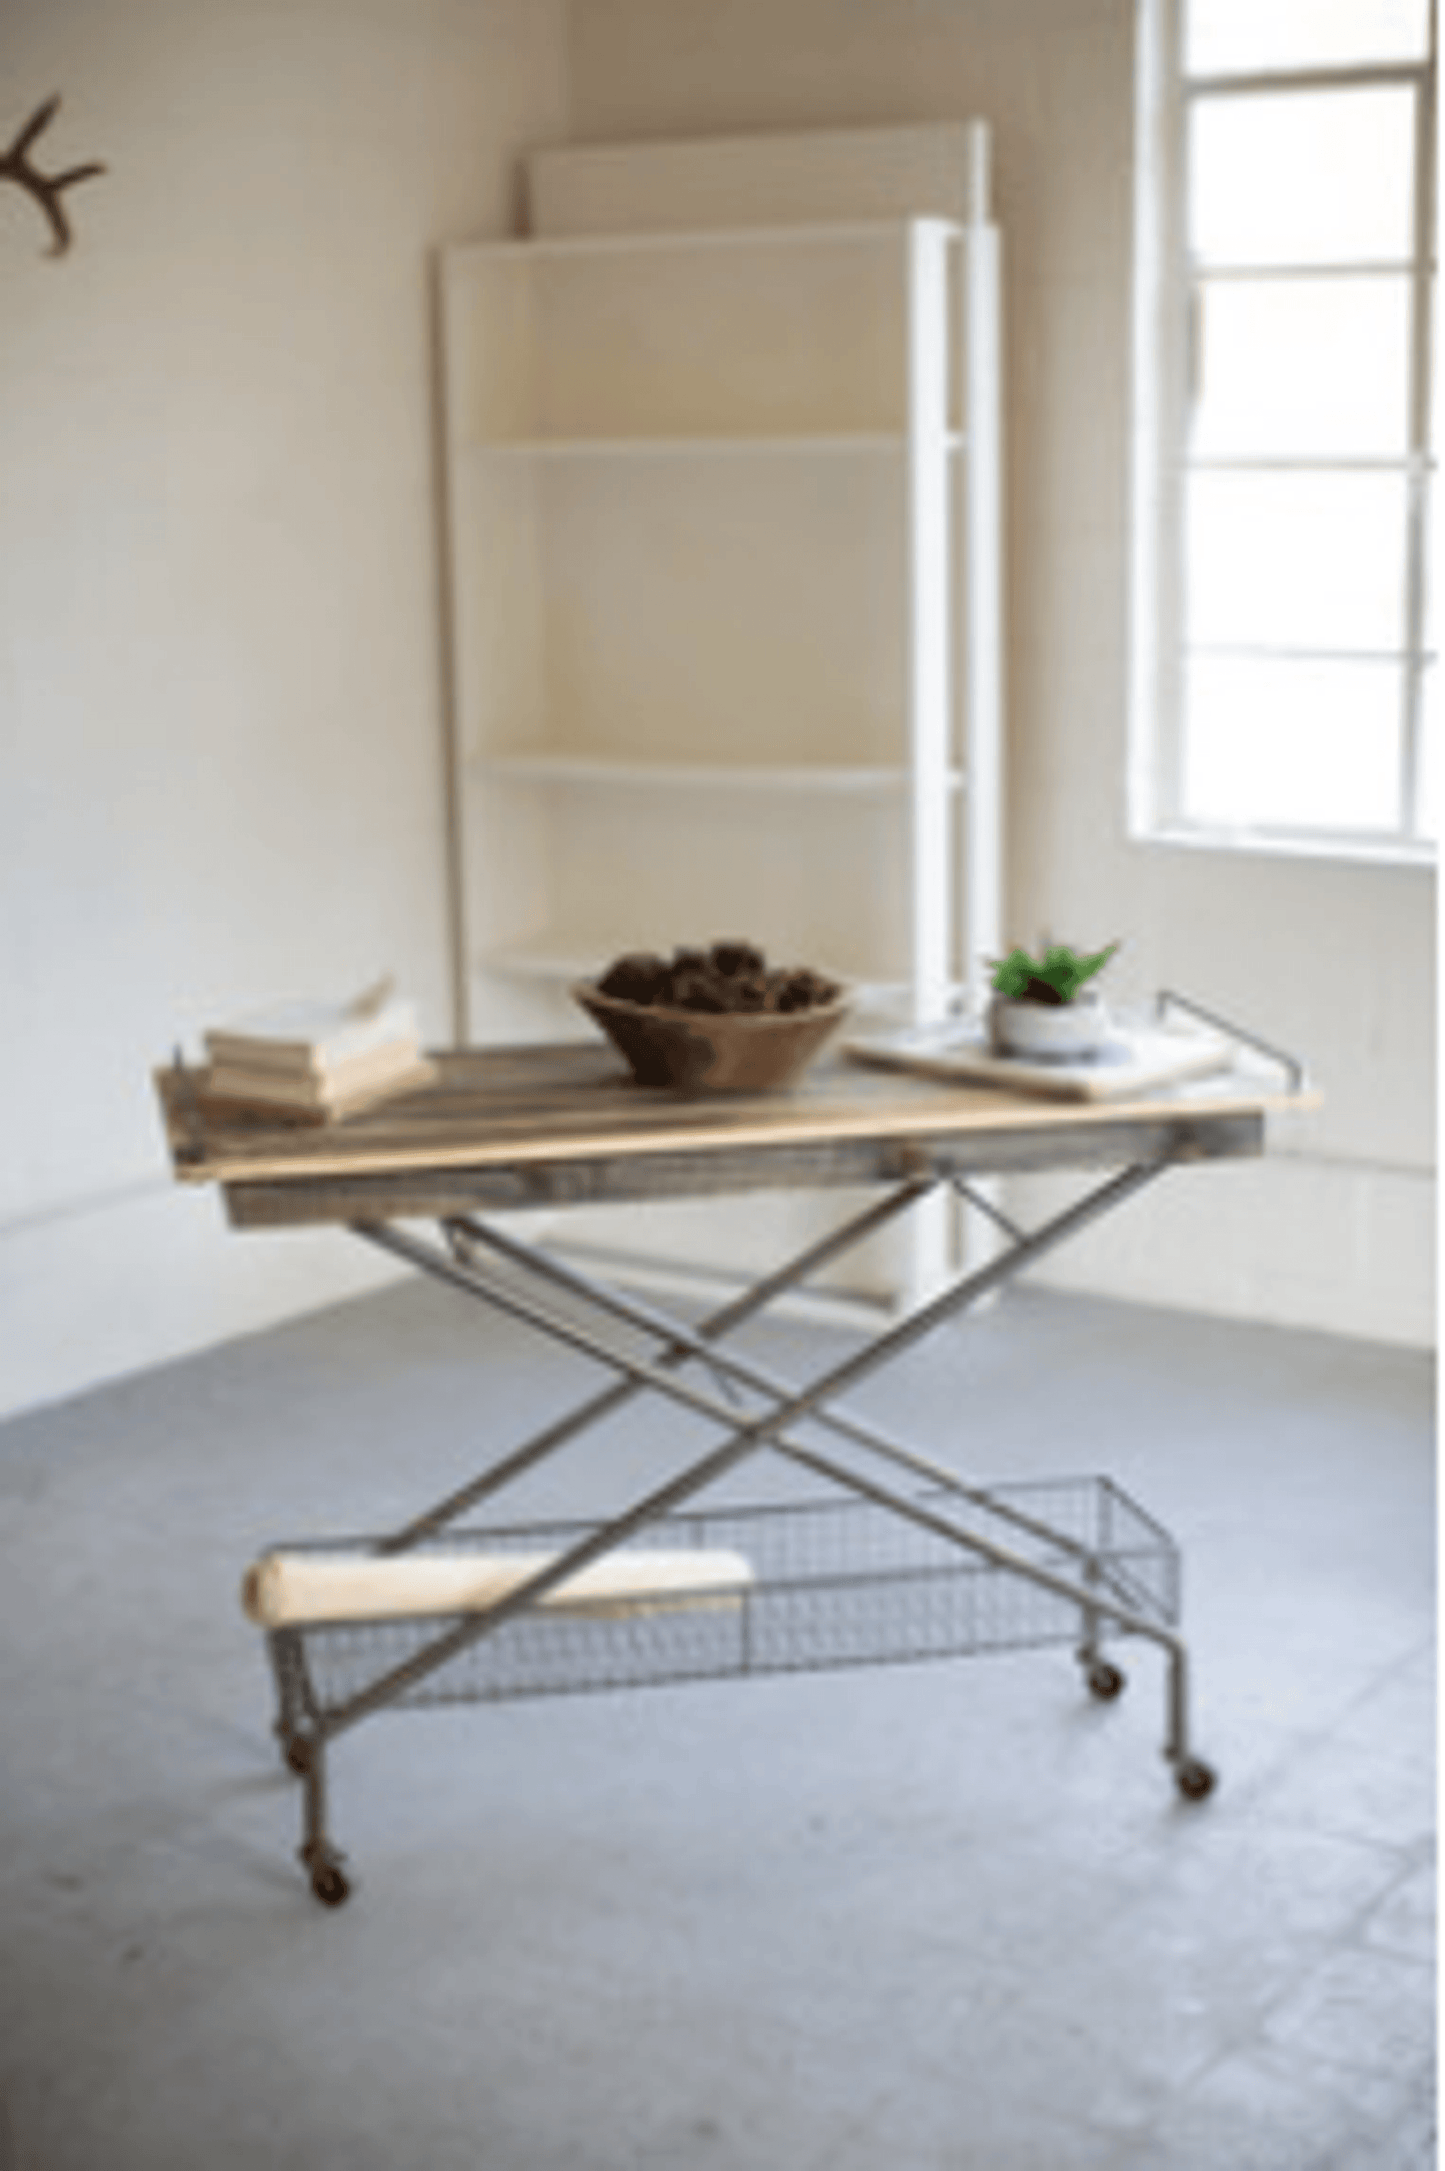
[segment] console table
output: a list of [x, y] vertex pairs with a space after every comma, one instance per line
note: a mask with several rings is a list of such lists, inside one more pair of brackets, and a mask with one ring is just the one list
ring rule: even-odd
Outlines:
[[[1203, 1799], [1216, 1777], [1190, 1744], [1187, 1647], [1179, 1631], [1178, 1553], [1168, 1533], [1106, 1476], [985, 1485], [850, 1414], [841, 1398], [920, 1339], [1181, 1164], [1260, 1154], [1271, 1112], [1314, 1103], [1296, 1064], [1277, 1082], [1243, 1048], [1233, 1072], [1128, 1103], [1070, 1103], [826, 1061], [785, 1094], [685, 1098], [635, 1085], [605, 1045], [574, 1044], [442, 1052], [429, 1085], [337, 1124], [314, 1127], [207, 1113], [203, 1073], [179, 1060], [156, 1075], [176, 1177], [219, 1186], [231, 1226], [243, 1231], [328, 1223], [597, 1361], [609, 1383], [390, 1534], [298, 1542], [291, 1557], [373, 1561], [377, 1594], [409, 1559], [515, 1563], [487, 1601], [451, 1611], [314, 1612], [267, 1627], [283, 1755], [305, 1784], [302, 1858], [318, 1899], [336, 1905], [350, 1888], [327, 1824], [327, 1749], [348, 1728], [388, 1707], [975, 1652], [1062, 1641], [1073, 1644], [1091, 1694], [1109, 1699], [1124, 1686], [1105, 1641], [1138, 1637], [1162, 1651], [1167, 1681], [1163, 1755], [1185, 1800]], [[800, 1187], [866, 1187], [870, 1203], [701, 1321], [689, 1325], [506, 1229], [507, 1211]], [[733, 1328], [940, 1188], [958, 1192], [999, 1225], [1003, 1246], [804, 1383], [724, 1348]], [[662, 1483], [589, 1522], [474, 1525], [469, 1514], [641, 1394], [663, 1396], [719, 1435]], [[978, 1181], [1016, 1171], [1095, 1170], [1084, 1196], [1030, 1230], [1003, 1214]], [[704, 1492], [763, 1449], [807, 1476], [813, 1496], [783, 1505], [709, 1508]], [[668, 1588], [649, 1567], [650, 1548], [739, 1562], [734, 1578]], [[610, 1576], [600, 1595], [585, 1575], [599, 1562]]]

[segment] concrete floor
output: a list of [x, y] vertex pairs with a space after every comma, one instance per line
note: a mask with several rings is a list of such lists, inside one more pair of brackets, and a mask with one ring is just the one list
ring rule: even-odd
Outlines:
[[[1131, 1689], [1116, 1705], [1091, 1703], [1067, 1651], [380, 1717], [335, 1749], [333, 1823], [357, 1878], [346, 1908], [318, 1908], [297, 1869], [298, 1788], [277, 1762], [261, 1644], [235, 1602], [240, 1567], [276, 1536], [387, 1528], [487, 1459], [487, 1445], [596, 1384], [596, 1371], [432, 1285], [410, 1284], [0, 1427], [0, 2171], [805, 2171], [1419, 2171], [1434, 2162], [1433, 1371], [1423, 1355], [1020, 1289], [978, 1322], [942, 1330], [860, 1398], [876, 1417], [978, 1476], [1108, 1469], [1180, 1538], [1200, 1744], [1222, 1776], [1207, 1804], [1182, 1805], [1161, 1762], [1162, 1667], [1148, 1648], [1130, 1652]], [[658, 1416], [603, 1440], [524, 1503], [585, 1507], [661, 1464]], [[748, 1338], [774, 1365], [805, 1369], [842, 1343], [830, 1329], [783, 1324]]]

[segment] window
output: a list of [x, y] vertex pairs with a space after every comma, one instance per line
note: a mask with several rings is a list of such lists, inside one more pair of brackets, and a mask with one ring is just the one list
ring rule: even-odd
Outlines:
[[1436, 833], [1437, 683], [1429, 610], [1436, 29], [1434, 0], [1141, 0], [1134, 726], [1131, 816], [1137, 834], [1430, 858]]

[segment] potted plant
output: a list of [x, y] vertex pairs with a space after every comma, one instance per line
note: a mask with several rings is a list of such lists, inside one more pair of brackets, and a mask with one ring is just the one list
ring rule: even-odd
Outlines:
[[1107, 1010], [1096, 988], [1087, 985], [1120, 947], [1117, 941], [1088, 956], [1061, 945], [1048, 946], [1039, 962], [1018, 947], [994, 967], [988, 1022], [991, 1045], [996, 1053], [1035, 1060], [1071, 1060], [1096, 1053], [1110, 1029]]

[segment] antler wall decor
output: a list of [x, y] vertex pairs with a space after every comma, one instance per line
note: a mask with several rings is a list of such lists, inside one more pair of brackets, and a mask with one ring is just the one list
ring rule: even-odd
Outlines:
[[92, 161], [53, 175], [41, 174], [29, 160], [29, 149], [53, 117], [60, 104], [59, 93], [42, 104], [21, 129], [7, 150], [0, 157], [0, 179], [14, 182], [35, 199], [50, 226], [52, 239], [48, 254], [58, 257], [69, 249], [73, 236], [60, 199], [61, 192], [77, 183], [106, 172], [105, 165]]

